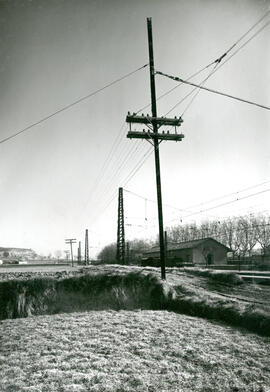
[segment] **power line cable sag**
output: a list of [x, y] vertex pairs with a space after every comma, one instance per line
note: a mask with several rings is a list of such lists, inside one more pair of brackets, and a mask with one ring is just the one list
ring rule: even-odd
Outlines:
[[0, 139], [0, 144], [1, 144], [27, 131], [55, 116], [56, 115], [65, 111], [87, 99], [97, 94], [111, 86], [121, 81], [126, 78], [127, 78], [140, 70], [148, 66], [148, 63], [146, 64], [127, 74], [126, 74], [119, 78], [100, 88], [88, 94], [69, 104], [54, 112], [49, 115], [44, 117], [38, 121], [26, 127], [7, 137], [1, 140]]

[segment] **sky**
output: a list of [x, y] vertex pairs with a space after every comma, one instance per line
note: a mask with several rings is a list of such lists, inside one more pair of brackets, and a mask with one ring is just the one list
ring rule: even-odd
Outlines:
[[[0, 141], [143, 66], [148, 63], [148, 51], [146, 17], [152, 17], [155, 69], [185, 79], [221, 56], [270, 9], [270, 0], [136, 0], [47, 0], [0, 0]], [[158, 234], [154, 158], [150, 144], [145, 140], [126, 139], [127, 127], [125, 120], [128, 111], [135, 112], [150, 103], [149, 67], [145, 67], [120, 81], [21, 134], [0, 144], [0, 245], [31, 248], [43, 255], [66, 249], [65, 238], [75, 238], [83, 244], [85, 229], [89, 230], [90, 257], [94, 257], [102, 247], [117, 240], [117, 196], [119, 187], [124, 187], [124, 208], [126, 241], [136, 238], [153, 238]], [[165, 227], [214, 219], [224, 219], [229, 216], [270, 211], [270, 161], [269, 110], [201, 91], [185, 111], [191, 96], [171, 110], [193, 88], [180, 84], [174, 91], [157, 101], [158, 115], [183, 116], [184, 122], [179, 130], [186, 136], [181, 142], [164, 142], [160, 144], [161, 175], [164, 221]], [[223, 59], [239, 50], [206, 81], [205, 86], [270, 107], [270, 76], [269, 25], [241, 49], [239, 47], [270, 19], [269, 15]], [[156, 89], [158, 97], [177, 85], [175, 81], [156, 74]], [[211, 72], [213, 65], [194, 78], [192, 82], [199, 83]], [[150, 106], [142, 112], [151, 113]]]

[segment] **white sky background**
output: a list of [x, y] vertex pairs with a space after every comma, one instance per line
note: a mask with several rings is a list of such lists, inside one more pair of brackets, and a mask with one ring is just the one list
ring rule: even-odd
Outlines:
[[[76, 100], [147, 63], [148, 53], [146, 17], [152, 17], [155, 61], [155, 69], [185, 78], [220, 56], [270, 8], [270, 1], [158, 0], [134, 1], [129, 0], [81, 1], [58, 0], [52, 1], [0, 0], [0, 136], [1, 140]], [[134, 112], [150, 102], [149, 68], [145, 68], [128, 78], [18, 136], [0, 145], [0, 203], [1, 209], [0, 246], [30, 247], [39, 252], [46, 253], [65, 248], [65, 237], [84, 241], [85, 228], [89, 230], [90, 256], [94, 255], [100, 247], [116, 240], [117, 224], [117, 194], [119, 186], [150, 199], [156, 199], [156, 192], [153, 153], [126, 185], [125, 180], [149, 148], [148, 142], [126, 139], [125, 117], [128, 111]], [[201, 91], [184, 116], [184, 123], [180, 129], [186, 136], [181, 143], [165, 142], [160, 145], [161, 172], [163, 203], [196, 212], [213, 206], [270, 188], [270, 182], [260, 186], [211, 203], [189, 208], [199, 204], [246, 188], [270, 180], [270, 113], [266, 110]], [[208, 80], [206, 86], [270, 106], [270, 75], [269, 40], [270, 26], [268, 26]], [[164, 224], [185, 223], [254, 212], [270, 210], [270, 191], [249, 198], [185, 218], [188, 213], [164, 207]], [[155, 205], [124, 191], [124, 200], [127, 238], [157, 235], [157, 210]], [[192, 88], [181, 86], [158, 102], [158, 113], [163, 116]], [[157, 97], [174, 86], [176, 82], [156, 75]], [[169, 116], [182, 115], [189, 99], [171, 112]], [[108, 165], [106, 159], [115, 141], [114, 154]], [[198, 83], [207, 75], [207, 71], [193, 80]], [[269, 15], [260, 26], [270, 20]]]

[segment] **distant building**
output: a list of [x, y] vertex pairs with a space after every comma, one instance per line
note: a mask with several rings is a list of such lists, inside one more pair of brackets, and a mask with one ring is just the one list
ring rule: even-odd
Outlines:
[[[180, 266], [186, 264], [191, 264], [200, 266], [215, 265], [222, 265], [227, 264], [227, 253], [231, 251], [228, 247], [210, 237], [208, 238], [201, 239], [178, 243], [168, 243], [167, 250], [167, 258], [166, 262], [167, 266]], [[154, 246], [149, 250], [144, 252], [142, 260], [142, 265], [159, 265], [160, 261], [159, 262], [160, 255], [159, 246]]]
[[17, 259], [21, 258], [26, 259], [32, 259], [36, 257], [36, 254], [32, 249], [26, 248], [0, 247], [0, 258], [13, 258]]

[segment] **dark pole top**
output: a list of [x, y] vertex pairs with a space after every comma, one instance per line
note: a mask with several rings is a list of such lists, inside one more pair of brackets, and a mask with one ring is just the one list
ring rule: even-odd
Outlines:
[[[148, 42], [149, 44], [149, 59], [150, 77], [151, 97], [152, 117], [157, 117], [156, 97], [155, 84], [155, 75], [154, 60], [153, 47], [152, 26], [152, 19], [147, 17]], [[154, 132], [157, 132], [157, 127], [154, 127]]]

